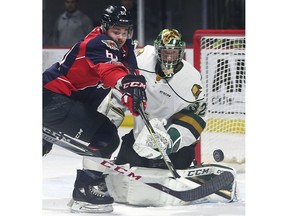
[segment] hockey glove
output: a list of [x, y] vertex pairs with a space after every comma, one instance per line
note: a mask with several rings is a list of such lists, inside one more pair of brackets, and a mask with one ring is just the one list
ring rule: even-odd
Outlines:
[[158, 145], [160, 145], [160, 148], [167, 152], [167, 150], [171, 148], [172, 144], [172, 141], [169, 135], [163, 125], [161, 121], [155, 118], [155, 119], [150, 120], [151, 125], [152, 125], [155, 132], [155, 134], [153, 134], [154, 138], [153, 139], [151, 135], [148, 131], [146, 127], [144, 127], [136, 139], [133, 148], [138, 155], [149, 159], [161, 159], [162, 157], [161, 153], [158, 150], [157, 144]]
[[146, 95], [145, 91], [146, 87], [146, 81], [145, 77], [141, 75], [139, 76], [128, 74], [122, 79], [120, 89], [122, 92], [122, 102], [129, 110], [132, 114], [132, 115], [137, 116], [139, 115], [138, 110], [139, 106], [142, 102], [145, 110], [146, 106]]

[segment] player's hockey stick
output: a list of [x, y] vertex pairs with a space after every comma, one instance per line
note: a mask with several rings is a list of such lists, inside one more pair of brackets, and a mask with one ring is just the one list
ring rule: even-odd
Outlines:
[[100, 158], [99, 155], [101, 155], [99, 151], [90, 149], [89, 147], [81, 143], [75, 139], [66, 135], [62, 133], [58, 133], [52, 130], [47, 128], [43, 128], [43, 139], [53, 144], [55, 144], [79, 155], [86, 156], [90, 157], [90, 159], [101, 165], [109, 170], [129, 177], [133, 180], [137, 180], [143, 182], [143, 183], [161, 191], [171, 195], [186, 202], [189, 202], [197, 200], [212, 194], [231, 184], [234, 180], [234, 175], [229, 172], [224, 172], [208, 181], [200, 186], [196, 188], [188, 190], [182, 191], [177, 191], [166, 187], [161, 184], [154, 179], [152, 179], [138, 175], [133, 172], [113, 163], [113, 162], [107, 159]]
[[50, 143], [55, 144], [75, 153], [79, 155], [88, 156], [98, 157], [102, 157], [102, 156], [99, 150], [93, 150], [87, 146], [79, 142], [72, 137], [69, 136], [63, 133], [54, 131], [54, 130], [44, 127], [43, 128], [43, 139], [49, 142]]

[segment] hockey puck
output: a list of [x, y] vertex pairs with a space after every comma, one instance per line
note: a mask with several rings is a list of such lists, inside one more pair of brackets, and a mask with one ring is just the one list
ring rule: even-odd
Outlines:
[[214, 150], [213, 155], [213, 157], [216, 162], [220, 162], [224, 160], [224, 154], [222, 150], [218, 149], [216, 150]]

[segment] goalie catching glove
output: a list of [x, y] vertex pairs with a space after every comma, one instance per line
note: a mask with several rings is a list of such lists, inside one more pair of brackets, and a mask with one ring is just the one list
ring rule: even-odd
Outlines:
[[137, 116], [139, 115], [138, 108], [141, 103], [143, 103], [144, 109], [146, 108], [146, 95], [145, 91], [146, 87], [146, 81], [145, 77], [141, 75], [138, 76], [130, 74], [128, 75], [127, 75], [121, 80], [121, 84], [120, 89], [122, 92], [122, 102], [129, 110], [132, 114], [132, 115]]
[[[168, 153], [171, 153], [171, 150], [173, 146], [173, 143], [169, 135], [164, 127], [162, 123], [159, 119], [155, 118], [155, 119], [150, 120], [150, 124], [151, 124], [155, 132], [155, 134], [153, 134], [154, 138], [153, 139], [151, 135], [149, 132], [146, 127], [144, 127], [136, 139], [133, 148], [138, 155], [149, 159], [161, 159], [162, 157], [161, 153], [158, 151], [157, 144], [159, 145], [160, 145], [160, 149], [162, 149]], [[157, 143], [156, 145], [155, 143], [156, 141]]]

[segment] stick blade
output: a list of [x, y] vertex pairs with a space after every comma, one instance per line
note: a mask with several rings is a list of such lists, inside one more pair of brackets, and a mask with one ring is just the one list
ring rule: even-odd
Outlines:
[[200, 186], [189, 191], [186, 191], [182, 193], [180, 199], [181, 199], [188, 202], [189, 201], [194, 201], [200, 199], [217, 192], [222, 189], [233, 183], [234, 179], [234, 175], [230, 172], [224, 171], [224, 172], [208, 181]]

